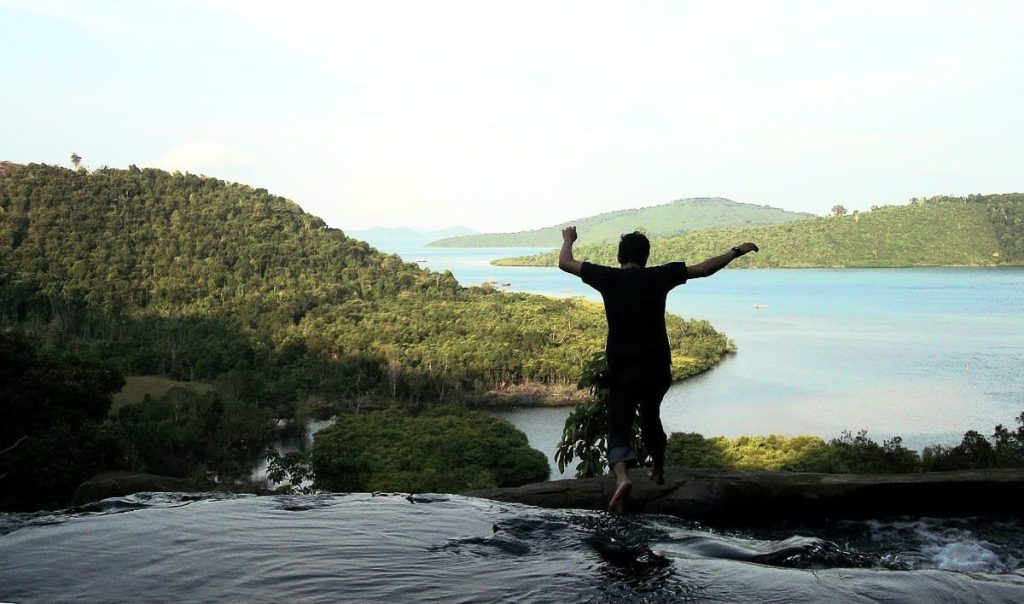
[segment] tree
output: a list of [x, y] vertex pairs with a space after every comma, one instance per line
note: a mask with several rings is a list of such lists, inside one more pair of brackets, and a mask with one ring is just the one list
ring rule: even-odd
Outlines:
[[70, 159], [76, 170], [80, 167], [81, 161], [82, 158], [76, 153], [74, 151], [71, 155]]
[[[601, 387], [599, 374], [606, 366], [605, 353], [598, 353], [591, 357], [582, 368], [578, 389], [589, 391], [592, 401], [578, 404], [566, 419], [561, 439], [556, 450], [555, 457], [560, 473], [564, 471], [575, 458], [580, 460], [575, 469], [575, 478], [585, 478], [597, 476], [604, 472], [604, 462], [607, 451], [607, 421], [609, 390]], [[638, 416], [632, 427], [634, 449], [637, 453], [638, 460], [642, 465], [648, 458], [641, 436]]]
[[[456, 406], [432, 408], [416, 415], [397, 409], [350, 414], [339, 418], [336, 424], [316, 433], [309, 460], [317, 489], [338, 492], [383, 491], [457, 493], [475, 489], [512, 486], [548, 480], [550, 469], [543, 453], [530, 448], [526, 435], [504, 420]], [[287, 458], [270, 469], [285, 470], [293, 487], [297, 471], [304, 478], [302, 464], [288, 464], [298, 458]], [[283, 478], [284, 472], [275, 472], [275, 476]]]
[[0, 407], [4, 420], [0, 427], [0, 509], [27, 510], [50, 504], [64, 505], [82, 481], [102, 470], [117, 467], [121, 452], [112, 434], [102, 424], [111, 405], [111, 394], [121, 389], [125, 381], [120, 373], [97, 360], [84, 358], [70, 353], [42, 349], [27, 337], [17, 332], [0, 333]]
[[830, 212], [834, 216], [843, 216], [847, 214], [847, 209], [843, 205], [837, 204], [832, 207]]

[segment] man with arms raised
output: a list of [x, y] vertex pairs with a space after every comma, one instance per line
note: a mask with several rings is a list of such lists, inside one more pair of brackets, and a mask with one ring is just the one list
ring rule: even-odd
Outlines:
[[638, 461], [631, 444], [632, 427], [638, 404], [640, 409], [642, 439], [653, 460], [651, 479], [664, 485], [664, 456], [667, 439], [659, 416], [660, 403], [671, 383], [671, 356], [665, 321], [666, 296], [670, 290], [690, 279], [708, 277], [728, 265], [733, 260], [759, 248], [754, 243], [744, 243], [719, 256], [712, 257], [692, 266], [677, 262], [646, 268], [651, 246], [646, 236], [638, 232], [622, 235], [617, 257], [621, 268], [613, 268], [575, 260], [571, 249], [578, 236], [574, 226], [562, 230], [563, 242], [559, 257], [559, 268], [578, 277], [602, 294], [608, 326], [606, 354], [610, 378], [610, 395], [608, 413], [608, 462], [618, 482], [608, 508], [611, 513], [623, 514], [632, 485], [627, 470]]

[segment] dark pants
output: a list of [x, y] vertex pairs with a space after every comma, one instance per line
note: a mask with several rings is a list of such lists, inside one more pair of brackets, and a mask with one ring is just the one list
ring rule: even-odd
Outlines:
[[638, 405], [640, 410], [642, 440], [656, 467], [663, 467], [667, 438], [660, 419], [660, 404], [671, 383], [671, 374], [666, 371], [619, 371], [613, 373], [608, 406], [608, 464], [612, 468], [621, 461], [631, 467], [637, 465], [637, 456], [632, 444], [632, 429]]

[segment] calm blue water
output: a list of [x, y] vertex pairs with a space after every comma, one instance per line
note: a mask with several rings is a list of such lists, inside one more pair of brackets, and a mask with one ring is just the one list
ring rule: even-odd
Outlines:
[[[929, 444], [955, 444], [969, 428], [988, 434], [998, 422], [1009, 426], [1024, 409], [1024, 268], [940, 268], [936, 269], [808, 269], [730, 270], [680, 286], [669, 295], [668, 311], [685, 317], [706, 319], [735, 342], [739, 352], [708, 373], [675, 385], [663, 401], [662, 414], [666, 430], [728, 436], [769, 434], [837, 436], [844, 430], [867, 430], [875, 440], [901, 435], [906, 445], [917, 450]], [[509, 290], [600, 300], [595, 291], [555, 268], [490, 266], [490, 259], [537, 252], [530, 248], [438, 249], [394, 246], [386, 249], [435, 270], [450, 270], [464, 286], [489, 280], [510, 284]], [[552, 456], [568, 409], [519, 409], [500, 413], [526, 432], [533, 446]]]

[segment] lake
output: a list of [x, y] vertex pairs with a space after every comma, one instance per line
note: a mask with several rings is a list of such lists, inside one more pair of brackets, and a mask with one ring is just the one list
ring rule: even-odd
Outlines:
[[[718, 435], [809, 434], [830, 438], [864, 429], [876, 440], [902, 435], [905, 445], [916, 450], [931, 444], [957, 444], [965, 431], [973, 429], [987, 435], [997, 423], [1015, 427], [1015, 419], [1024, 409], [1024, 268], [924, 268], [920, 269], [789, 269], [729, 270], [679, 286], [668, 298], [668, 311], [684, 317], [706, 319], [735, 342], [739, 352], [706, 373], [674, 385], [663, 401], [662, 414], [666, 431]], [[599, 302], [600, 296], [580, 280], [555, 268], [491, 266], [491, 259], [537, 252], [536, 248], [428, 248], [392, 242], [370, 242], [382, 249], [434, 270], [449, 270], [465, 286], [494, 280], [510, 290], [556, 296], [582, 296]], [[569, 408], [539, 409], [527, 408], [498, 412], [526, 433], [532, 444], [551, 458]]]

